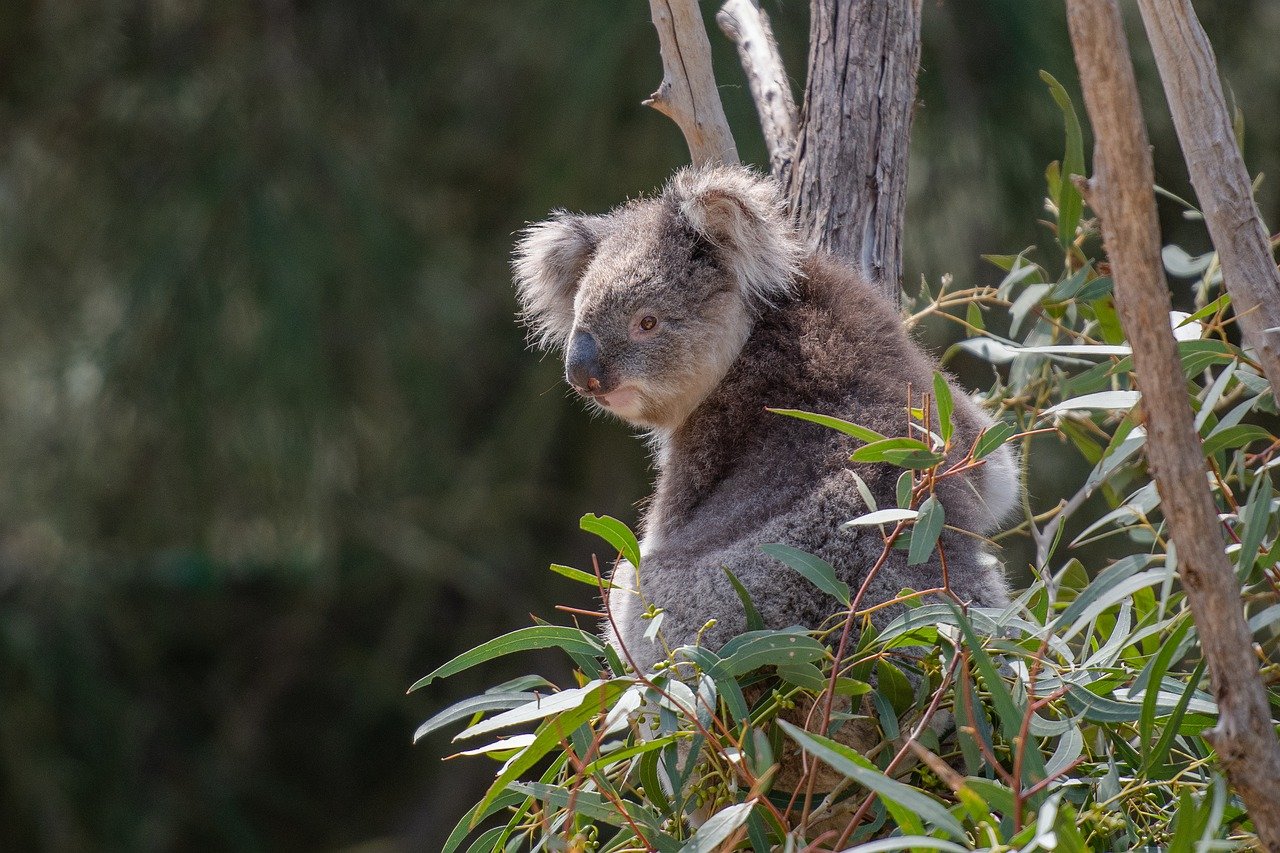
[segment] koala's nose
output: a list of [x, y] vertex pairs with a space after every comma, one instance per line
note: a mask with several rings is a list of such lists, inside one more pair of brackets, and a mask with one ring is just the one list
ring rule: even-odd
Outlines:
[[588, 332], [580, 330], [573, 333], [566, 358], [566, 373], [568, 381], [578, 390], [594, 392], [600, 390], [604, 380], [598, 344], [594, 336]]

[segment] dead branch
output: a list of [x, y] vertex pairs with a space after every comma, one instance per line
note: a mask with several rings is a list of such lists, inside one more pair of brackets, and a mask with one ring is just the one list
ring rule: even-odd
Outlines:
[[1273, 388], [1280, 390], [1280, 275], [1271, 253], [1270, 242], [1254, 199], [1251, 183], [1227, 109], [1212, 48], [1189, 0], [1139, 0], [1138, 5], [1148, 34], [1189, 172], [1223, 271], [1224, 284], [1230, 294], [1247, 345], [1255, 349], [1264, 373]]
[[1249, 808], [1257, 833], [1267, 849], [1280, 851], [1280, 752], [1234, 573], [1226, 557], [1216, 509], [1206, 484], [1207, 473], [1187, 398], [1184, 379], [1169, 321], [1170, 297], [1161, 262], [1159, 232], [1153, 192], [1153, 166], [1128, 48], [1116, 0], [1068, 0], [1068, 21], [1087, 110], [1095, 131], [1094, 178], [1084, 185], [1089, 203], [1099, 214], [1114, 277], [1120, 318], [1130, 343], [1143, 397], [1149, 461], [1178, 557], [1179, 575], [1187, 594], [1215, 690], [1220, 720], [1211, 738], [1226, 774]]
[[802, 119], [792, 171], [790, 193], [793, 213], [813, 246], [822, 248], [855, 265], [896, 304], [902, 275], [902, 238], [907, 180], [908, 152], [920, 51], [921, 0], [812, 0], [808, 71]]
[[716, 17], [717, 23], [728, 38], [735, 43], [759, 117], [766, 146], [769, 153], [772, 175], [786, 185], [795, 149], [798, 120], [797, 110], [789, 81], [785, 71], [768, 16], [755, 0], [726, 0]]
[[697, 0], [650, 0], [651, 16], [659, 37], [664, 76], [659, 88], [644, 102], [673, 120], [684, 134], [694, 165], [713, 163], [736, 164], [739, 159], [716, 86], [712, 67], [710, 46]]

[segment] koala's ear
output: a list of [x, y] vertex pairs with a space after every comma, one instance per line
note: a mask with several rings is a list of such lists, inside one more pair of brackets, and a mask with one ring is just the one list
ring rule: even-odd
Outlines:
[[576, 215], [556, 210], [549, 220], [529, 225], [521, 233], [514, 247], [512, 268], [523, 322], [529, 327], [531, 339], [543, 348], [563, 345], [570, 333], [574, 318], [574, 296], [579, 282], [603, 234], [605, 217]]
[[737, 274], [746, 299], [756, 307], [772, 304], [792, 291], [802, 255], [802, 245], [789, 220], [775, 181], [741, 167], [720, 166], [683, 169], [672, 177], [665, 194], [673, 200], [679, 213], [697, 233], [715, 247], [722, 262]]

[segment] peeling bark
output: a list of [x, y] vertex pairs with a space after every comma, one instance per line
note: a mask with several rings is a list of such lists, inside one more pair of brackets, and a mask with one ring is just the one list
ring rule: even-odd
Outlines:
[[908, 153], [920, 52], [921, 0], [813, 0], [806, 90], [790, 190], [793, 213], [812, 246], [822, 248], [855, 265], [891, 299], [897, 302], [902, 274], [902, 243], [907, 181]]

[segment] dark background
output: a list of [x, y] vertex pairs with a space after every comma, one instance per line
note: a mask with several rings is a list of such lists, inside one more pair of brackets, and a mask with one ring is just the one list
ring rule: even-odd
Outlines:
[[[688, 157], [675, 125], [638, 104], [661, 77], [646, 3], [596, 0], [221, 0], [5, 0], [0, 6], [0, 845], [6, 849], [434, 849], [494, 769], [482, 758], [442, 763], [447, 736], [409, 745], [414, 726], [445, 703], [532, 668], [563, 680], [563, 664], [553, 655], [500, 662], [405, 697], [411, 681], [466, 647], [554, 612], [556, 601], [589, 606], [589, 593], [545, 570], [551, 560], [589, 568], [593, 542], [576, 530], [588, 510], [633, 521], [648, 478], [643, 447], [620, 424], [591, 419], [564, 393], [556, 360], [525, 351], [506, 269], [512, 231], [556, 205], [596, 212], [657, 185]], [[999, 279], [978, 254], [1016, 251], [1042, 240], [1043, 168], [1063, 152], [1061, 119], [1036, 72], [1045, 67], [1076, 91], [1060, 2], [926, 0], [924, 57], [914, 138], [906, 260], [908, 285], [952, 272], [960, 284]], [[1246, 156], [1253, 171], [1280, 170], [1280, 4], [1267, 0], [1197, 2], [1246, 121]], [[1140, 30], [1132, 29], [1161, 184], [1189, 198], [1190, 190]], [[765, 160], [733, 49], [712, 29], [723, 94], [744, 160]], [[768, 2], [793, 79], [803, 77], [808, 4]], [[1046, 504], [1077, 474], [1047, 442], [1031, 492]], [[1208, 248], [1202, 228], [1165, 203], [1166, 234], [1195, 253]], [[1265, 219], [1280, 223], [1275, 179], [1259, 192]], [[955, 363], [969, 381], [985, 381], [980, 365]]]

